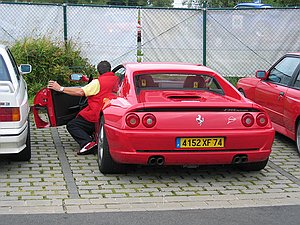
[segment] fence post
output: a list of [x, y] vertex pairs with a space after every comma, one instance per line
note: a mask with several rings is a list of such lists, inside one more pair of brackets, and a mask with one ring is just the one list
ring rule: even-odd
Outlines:
[[206, 37], [207, 39], [206, 34], [206, 30], [207, 14], [207, 3], [205, 0], [203, 3], [203, 65], [206, 66]]
[[64, 28], [64, 41], [66, 45], [68, 39], [67, 34], [67, 2], [69, 1], [65, 0], [64, 0], [63, 7], [63, 12]]
[[137, 62], [142, 62], [143, 60], [143, 56], [141, 42], [141, 37], [142, 39], [141, 32], [141, 20], [140, 9], [138, 9], [138, 18], [137, 33]]

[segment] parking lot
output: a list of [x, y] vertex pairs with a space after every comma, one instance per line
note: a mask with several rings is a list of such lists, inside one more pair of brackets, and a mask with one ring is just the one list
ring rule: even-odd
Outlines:
[[99, 171], [95, 155], [78, 156], [76, 153], [79, 147], [68, 133], [64, 126], [57, 128], [36, 129], [34, 123], [31, 122], [32, 159], [28, 162], [11, 162], [4, 158], [0, 160], [0, 214], [21, 213], [66, 213], [89, 212], [130, 211], [185, 209], [220, 208], [260, 206], [291, 205], [300, 205], [300, 158], [297, 153], [295, 143], [281, 135], [277, 134], [273, 145], [271, 157], [267, 167], [263, 170], [258, 172], [244, 172], [229, 166], [203, 166], [195, 168], [173, 167], [165, 167], [159, 168], [143, 166], [135, 167], [125, 174], [109, 175], [103, 175]]

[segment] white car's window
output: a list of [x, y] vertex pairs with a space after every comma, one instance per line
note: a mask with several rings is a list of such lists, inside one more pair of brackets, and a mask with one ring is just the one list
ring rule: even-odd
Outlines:
[[20, 79], [20, 76], [18, 68], [14, 58], [9, 49], [7, 49], [7, 52], [9, 56], [14, 69], [16, 75], [18, 80]]
[[0, 81], [11, 81], [11, 79], [9, 75], [7, 67], [3, 58], [1, 54], [0, 56]]
[[288, 57], [286, 57], [277, 64], [270, 72], [270, 74], [268, 78], [270, 81], [284, 85], [288, 85], [296, 69], [300, 63], [300, 58]]

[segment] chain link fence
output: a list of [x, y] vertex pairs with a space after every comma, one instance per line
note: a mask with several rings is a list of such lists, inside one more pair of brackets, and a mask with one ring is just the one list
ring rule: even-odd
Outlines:
[[284, 54], [288, 52], [300, 51], [300, 27], [298, 21], [300, 21], [300, 9], [286, 9], [240, 10], [209, 10], [207, 14], [207, 65], [211, 65], [212, 68], [229, 76], [239, 76], [254, 75], [254, 71], [258, 69], [267, 69]]
[[[256, 69], [268, 69], [270, 65], [285, 53], [290, 52], [300, 51], [300, 8], [236, 9], [191, 9], [119, 7], [88, 5], [56, 4], [4, 3], [0, 3], [0, 43], [11, 46], [18, 40], [28, 37], [38, 38], [46, 36], [55, 41], [63, 42], [71, 39], [81, 50], [83, 56], [89, 59], [90, 63], [95, 65], [101, 60], [109, 60], [113, 66], [126, 62], [137, 61], [137, 53], [139, 49], [142, 53], [143, 61], [165, 61], [199, 63], [205, 64], [225, 76], [253, 76]], [[137, 30], [139, 14], [140, 15], [141, 43], [137, 43]]]

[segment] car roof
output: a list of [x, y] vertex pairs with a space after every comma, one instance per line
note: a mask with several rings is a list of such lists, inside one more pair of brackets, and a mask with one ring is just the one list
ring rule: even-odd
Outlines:
[[300, 56], [300, 52], [291, 52], [289, 53], [285, 54], [287, 55], [295, 55]]
[[146, 71], [153, 71], [157, 70], [166, 71], [170, 70], [171, 71], [177, 70], [182, 71], [186, 70], [199, 71], [216, 73], [216, 72], [209, 68], [200, 64], [185, 63], [179, 62], [143, 62], [141, 63], [125, 63], [124, 66], [128, 69], [132, 71], [141, 71], [139, 72]]
[[240, 3], [236, 5], [235, 8], [242, 7], [257, 8], [269, 8], [273, 7], [269, 4], [257, 3]]
[[188, 70], [195, 71], [199, 71], [217, 73], [211, 69], [200, 64], [185, 63], [179, 62], [143, 62], [141, 63], [126, 63], [124, 66], [129, 70], [133, 72], [136, 71], [142, 72], [145, 71], [177, 71], [175, 70], [182, 71]]

